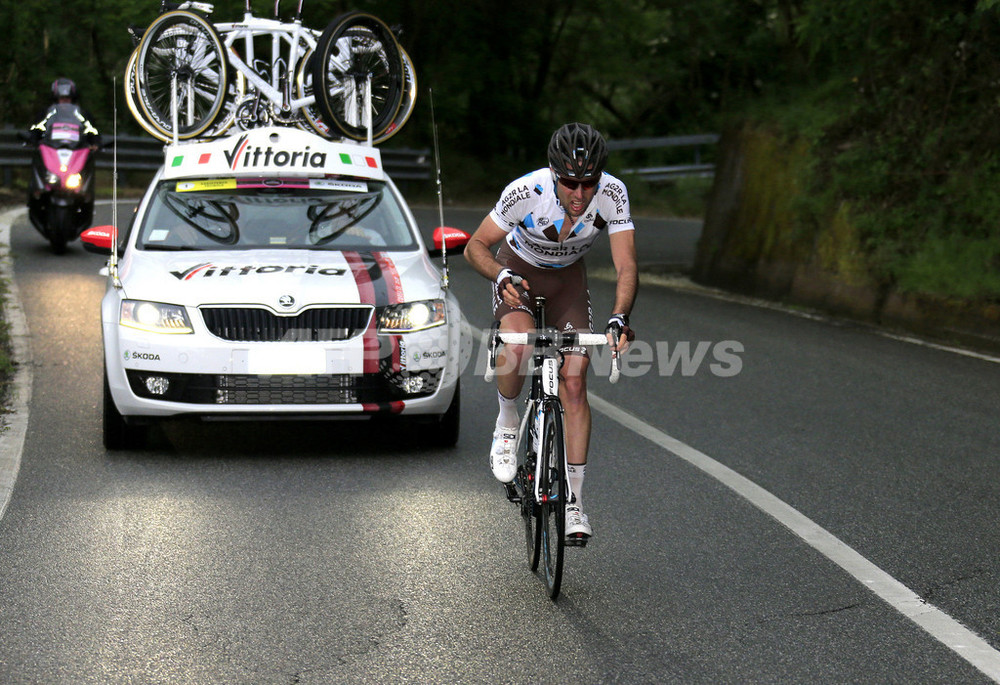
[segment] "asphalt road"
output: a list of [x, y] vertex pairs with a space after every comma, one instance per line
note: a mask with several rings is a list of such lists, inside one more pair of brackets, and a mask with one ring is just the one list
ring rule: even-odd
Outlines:
[[[487, 469], [485, 451], [495, 414], [494, 393], [470, 365], [463, 378], [463, 433], [455, 450], [426, 450], [415, 436], [374, 432], [364, 423], [167, 426], [144, 452], [106, 453], [100, 438], [100, 258], [74, 247], [58, 259], [21, 219], [11, 234], [15, 273], [30, 332], [34, 386], [20, 471], [0, 527], [0, 681], [7, 683], [341, 683], [365, 682], [748, 683], [978, 683], [1000, 678], [1000, 531], [996, 525], [1000, 511], [1000, 363], [887, 338], [865, 329], [646, 283], [632, 319], [641, 337], [618, 386], [593, 376], [594, 431], [585, 494], [596, 537], [585, 550], [570, 550], [561, 598], [553, 604], [525, 563], [520, 520]], [[691, 225], [640, 221], [640, 260], [671, 262], [659, 252], [692, 249]], [[487, 325], [487, 286], [459, 259], [452, 259], [452, 282], [472, 326]], [[446, 223], [472, 230], [482, 213], [447, 210]], [[611, 285], [595, 279], [591, 285], [598, 313], [610, 307]]]

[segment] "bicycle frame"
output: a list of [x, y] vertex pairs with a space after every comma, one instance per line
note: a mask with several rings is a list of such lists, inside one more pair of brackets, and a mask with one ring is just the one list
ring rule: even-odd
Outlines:
[[[538, 457], [541, 444], [545, 431], [544, 418], [544, 405], [546, 399], [553, 400], [560, 413], [563, 414], [563, 408], [558, 393], [560, 360], [552, 338], [544, 333], [537, 333], [536, 346], [533, 358], [532, 379], [524, 418], [533, 422], [533, 436], [535, 444], [531, 446], [534, 453]], [[534, 493], [536, 501], [542, 501], [543, 496], [540, 489], [542, 468], [549, 468], [542, 459], [536, 457], [535, 466]], [[573, 501], [573, 494], [569, 480], [565, 479], [567, 502]], [[563, 474], [567, 472], [567, 458], [564, 450], [563, 456]], [[538, 342], [544, 343], [543, 347], [537, 347]]]
[[[574, 494], [568, 475], [564, 413], [559, 394], [559, 371], [562, 359], [561, 346], [608, 344], [608, 338], [604, 334], [561, 332], [545, 324], [545, 297], [534, 297], [535, 332], [518, 333], [499, 331], [497, 322], [490, 340], [489, 362], [484, 376], [488, 382], [495, 374], [497, 349], [501, 343], [531, 346], [531, 381], [524, 414], [518, 428], [515, 449], [517, 468], [514, 480], [504, 484], [509, 501], [519, 504], [525, 528], [529, 567], [536, 572], [540, 561], [544, 558], [544, 575], [549, 597], [555, 600], [561, 589], [565, 546], [583, 547], [587, 544], [587, 536], [574, 535], [572, 540], [565, 538], [565, 524], [566, 506], [574, 500]], [[610, 382], [617, 382], [619, 373], [618, 364], [611, 364]], [[511, 277], [515, 287], [521, 281]]]
[[[317, 42], [315, 32], [303, 26], [299, 17], [290, 23], [255, 17], [248, 10], [242, 22], [213, 24], [223, 38], [229, 63], [261, 94], [284, 113], [294, 112], [315, 103], [315, 95], [309, 95], [299, 98], [291, 98], [291, 85], [298, 73], [300, 57], [315, 49]], [[257, 37], [271, 36], [270, 82], [261, 77], [250, 65], [256, 61], [254, 42]], [[240, 56], [234, 48], [238, 41], [242, 41], [244, 57]], [[287, 67], [282, 75], [281, 70], [282, 60], [287, 54]]]
[[[496, 331], [491, 352], [491, 363], [485, 375], [487, 381], [491, 380], [495, 369], [492, 365], [496, 352], [496, 345], [500, 342], [511, 344], [527, 344], [533, 346], [531, 380], [526, 410], [518, 430], [518, 449], [527, 437], [529, 420], [541, 422], [546, 398], [555, 402], [561, 414], [563, 410], [559, 395], [559, 372], [560, 362], [558, 348], [563, 344], [600, 345], [608, 343], [605, 335], [592, 333], [561, 333], [545, 326], [545, 297], [536, 297], [535, 302], [535, 319], [537, 330], [533, 333], [511, 333]], [[536, 459], [534, 493], [537, 502], [541, 499], [540, 489], [542, 460]], [[612, 364], [609, 377], [610, 382], [616, 383], [619, 377], [620, 370], [617, 364]], [[534, 431], [536, 440], [540, 443], [543, 426], [537, 425]], [[567, 478], [566, 485], [569, 501], [572, 501], [572, 490]], [[530, 446], [537, 455], [538, 444]], [[563, 474], [567, 465], [565, 452]]]

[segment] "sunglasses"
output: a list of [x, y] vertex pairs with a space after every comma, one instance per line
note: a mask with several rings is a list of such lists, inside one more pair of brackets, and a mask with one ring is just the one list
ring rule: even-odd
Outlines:
[[594, 189], [599, 183], [599, 179], [592, 179], [585, 181], [578, 181], [559, 177], [558, 182], [570, 191], [574, 191], [581, 186], [586, 190]]

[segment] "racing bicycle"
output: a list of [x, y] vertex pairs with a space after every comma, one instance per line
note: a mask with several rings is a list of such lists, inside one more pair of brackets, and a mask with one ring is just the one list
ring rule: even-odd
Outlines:
[[[485, 376], [487, 381], [491, 381], [495, 373], [497, 351], [501, 343], [530, 345], [532, 349], [530, 389], [517, 433], [516, 446], [517, 469], [513, 482], [505, 484], [508, 500], [518, 505], [523, 520], [529, 568], [536, 573], [541, 561], [548, 595], [555, 601], [560, 591], [566, 546], [586, 546], [587, 538], [582, 536], [571, 538], [565, 537], [565, 509], [574, 497], [568, 480], [562, 405], [558, 394], [561, 359], [560, 347], [576, 345], [602, 345], [608, 342], [605, 334], [591, 333], [561, 332], [545, 324], [545, 297], [533, 297], [536, 331], [525, 333], [514, 333], [499, 331], [495, 322], [490, 339], [490, 354]], [[620, 376], [619, 360], [616, 353], [608, 379], [614, 384]]]
[[206, 17], [215, 9], [210, 3], [186, 2], [160, 15], [142, 34], [127, 67], [126, 94], [130, 108], [145, 130], [164, 141], [219, 135], [234, 123], [244, 130], [274, 123], [300, 126], [330, 138], [334, 129], [349, 138], [381, 142], [399, 130], [412, 112], [417, 92], [414, 66], [387, 25], [373, 15], [352, 11], [333, 20], [322, 33], [303, 27], [301, 19], [302, 0], [291, 23], [252, 16], [249, 0], [241, 22], [212, 24]]

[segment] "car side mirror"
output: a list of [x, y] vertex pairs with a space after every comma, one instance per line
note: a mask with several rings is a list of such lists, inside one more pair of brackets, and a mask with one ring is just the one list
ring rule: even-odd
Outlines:
[[455, 252], [460, 253], [464, 252], [465, 247], [471, 238], [471, 235], [463, 230], [451, 227], [440, 226], [434, 229], [432, 237], [433, 243], [433, 248], [428, 250], [431, 257], [440, 257], [446, 248], [449, 254]]
[[110, 225], [91, 227], [80, 234], [80, 240], [85, 250], [92, 253], [108, 256], [112, 254], [115, 235], [114, 227]]

